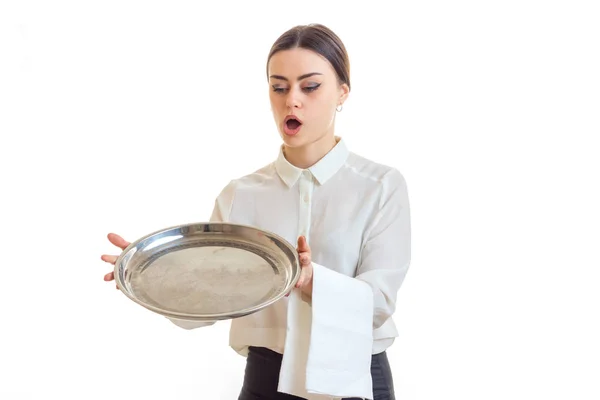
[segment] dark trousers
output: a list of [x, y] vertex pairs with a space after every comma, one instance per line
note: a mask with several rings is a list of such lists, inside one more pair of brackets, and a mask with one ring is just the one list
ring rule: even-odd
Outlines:
[[[266, 348], [258, 347], [250, 347], [247, 359], [243, 384], [238, 400], [299, 400], [299, 397], [277, 392], [277, 388], [279, 380], [279, 373], [281, 366], [283, 356]], [[373, 381], [373, 388], [374, 400], [395, 400], [392, 376], [386, 353], [384, 352], [372, 356], [371, 367], [371, 374]], [[345, 400], [359, 400], [354, 398], [349, 398]]]

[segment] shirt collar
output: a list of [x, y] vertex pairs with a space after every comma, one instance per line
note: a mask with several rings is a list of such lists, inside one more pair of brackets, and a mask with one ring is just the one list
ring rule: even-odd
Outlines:
[[[307, 169], [314, 176], [318, 183], [322, 185], [329, 179], [343, 166], [347, 159], [349, 152], [344, 141], [340, 137], [336, 137], [336, 144], [325, 156], [312, 166]], [[295, 166], [288, 162], [284, 155], [283, 144], [280, 148], [279, 155], [275, 163], [275, 166], [278, 174], [288, 187], [292, 187], [301, 175], [304, 170]]]

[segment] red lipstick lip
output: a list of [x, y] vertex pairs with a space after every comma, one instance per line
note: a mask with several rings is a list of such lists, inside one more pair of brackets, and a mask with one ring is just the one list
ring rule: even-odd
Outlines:
[[297, 120], [300, 124], [304, 124], [303, 123], [297, 116], [293, 115], [287, 115], [284, 120], [284, 124], [286, 124], [288, 120], [293, 119]]

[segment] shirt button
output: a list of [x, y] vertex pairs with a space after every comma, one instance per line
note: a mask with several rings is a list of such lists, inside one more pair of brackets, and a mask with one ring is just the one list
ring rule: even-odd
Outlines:
[[307, 203], [309, 202], [309, 197], [310, 196], [306, 195], [304, 197], [304, 202]]

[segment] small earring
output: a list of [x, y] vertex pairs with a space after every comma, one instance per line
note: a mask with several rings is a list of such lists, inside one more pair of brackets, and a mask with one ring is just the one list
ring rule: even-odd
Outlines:
[[336, 109], [337, 112], [341, 112], [343, 108], [343, 106], [341, 103]]

